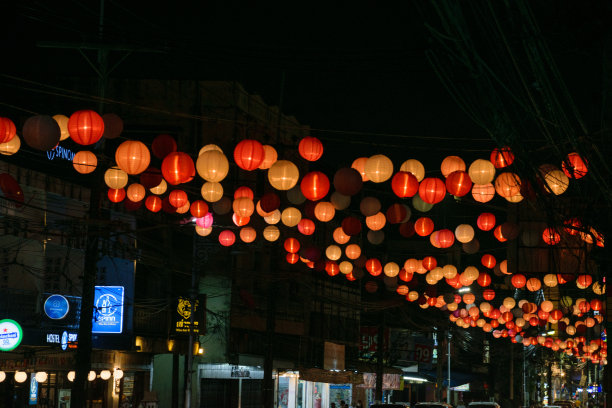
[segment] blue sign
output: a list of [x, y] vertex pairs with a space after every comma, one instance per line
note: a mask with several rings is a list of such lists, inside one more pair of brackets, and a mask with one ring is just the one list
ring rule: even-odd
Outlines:
[[47, 316], [52, 319], [57, 320], [62, 319], [68, 314], [69, 308], [69, 302], [65, 297], [60, 295], [54, 294], [47, 298], [44, 304], [44, 310]]
[[29, 405], [37, 405], [38, 393], [38, 383], [36, 380], [35, 375], [36, 374], [32, 373], [31, 376], [29, 392]]
[[92, 324], [92, 333], [113, 333], [115, 334], [122, 333], [123, 328], [124, 294], [124, 286], [95, 286], [94, 309]]

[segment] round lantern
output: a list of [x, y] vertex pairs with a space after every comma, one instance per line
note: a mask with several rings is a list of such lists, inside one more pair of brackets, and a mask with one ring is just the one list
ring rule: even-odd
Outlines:
[[329, 191], [330, 185], [329, 178], [323, 173], [318, 171], [314, 171], [305, 175], [301, 181], [300, 188], [304, 196], [308, 199], [312, 201], [317, 201], [325, 197]]
[[[492, 289], [485, 289], [483, 292], [483, 298], [486, 300], [493, 300], [495, 297], [495, 291]], [[481, 309], [484, 313], [484, 309], [483, 311], [481, 306]], [[482, 307], [482, 304], [481, 305]]]
[[339, 267], [337, 263], [333, 261], [326, 261], [325, 264], [325, 269], [326, 273], [330, 276], [335, 276], [339, 274], [340, 272]]
[[419, 188], [419, 183], [416, 177], [411, 173], [403, 171], [400, 171], [393, 176], [392, 181], [392, 189], [395, 194], [400, 198], [413, 197], [417, 192]]
[[469, 193], [472, 188], [472, 183], [470, 178], [467, 172], [463, 171], [454, 171], [447, 176], [446, 181], [446, 188], [449, 193], [457, 197], [462, 197]]
[[393, 172], [393, 164], [391, 160], [384, 155], [379, 154], [372, 156], [365, 161], [364, 171], [366, 175], [371, 181], [375, 183], [379, 183], [383, 182], [387, 180], [392, 176]]
[[558, 283], [557, 276], [554, 274], [546, 274], [543, 279], [543, 282], [545, 286], [550, 287], [556, 287]]
[[105, 126], [103, 118], [97, 113], [91, 110], [81, 110], [72, 114], [69, 119], [68, 126], [68, 130], [73, 141], [78, 144], [85, 145], [89, 145], [97, 143], [104, 134]]
[[26, 381], [28, 377], [27, 373], [23, 371], [16, 371], [14, 375], [14, 378], [17, 383], [22, 383]]
[[9, 156], [14, 154], [18, 152], [20, 150], [21, 144], [20, 138], [16, 135], [13, 138], [7, 142], [3, 143], [0, 143], [0, 154]]
[[16, 127], [12, 120], [4, 117], [0, 117], [0, 143], [4, 143], [8, 142], [14, 138], [16, 134]]
[[204, 201], [200, 200], [196, 200], [191, 204], [190, 209], [191, 215], [197, 218], [199, 218], [204, 217], [209, 211], [209, 209], [208, 204]]
[[337, 192], [346, 196], [351, 196], [356, 194], [362, 189], [363, 183], [360, 173], [356, 170], [352, 168], [340, 168], [335, 174], [333, 179], [333, 183], [334, 187]]
[[254, 228], [250, 227], [244, 227], [240, 229], [239, 235], [241, 240], [246, 243], [252, 243], [255, 239], [257, 234]]
[[446, 187], [443, 181], [437, 178], [428, 177], [422, 180], [419, 186], [419, 197], [425, 202], [431, 204], [435, 204], [440, 202], [444, 199], [446, 192]]
[[356, 244], [349, 244], [345, 249], [345, 253], [348, 259], [355, 260], [360, 257], [361, 253], [361, 248]]
[[520, 274], [516, 274], [512, 276], [511, 281], [511, 282], [514, 287], [519, 289], [524, 287], [527, 281], [526, 277], [524, 275]]
[[299, 232], [305, 235], [311, 235], [314, 233], [315, 229], [315, 225], [313, 221], [309, 219], [305, 218], [302, 218], [297, 225], [298, 229]]
[[360, 211], [363, 215], [367, 217], [376, 214], [380, 211], [381, 207], [381, 203], [377, 198], [373, 197], [366, 197], [361, 200], [360, 205]]
[[264, 159], [265, 153], [263, 146], [259, 141], [251, 139], [245, 139], [237, 144], [234, 150], [234, 162], [243, 170], [251, 171], [258, 168]]
[[415, 159], [409, 159], [403, 163], [400, 167], [400, 171], [410, 173], [415, 176], [418, 182], [422, 181], [425, 176], [425, 170], [423, 164], [419, 161]]
[[482, 159], [477, 159], [469, 166], [468, 173], [472, 182], [476, 185], [481, 185], [488, 184], [492, 182], [495, 176], [495, 167], [490, 161]]
[[114, 189], [120, 189], [126, 186], [128, 181], [128, 175], [122, 170], [117, 167], [112, 167], [105, 171], [104, 178], [105, 182], [108, 187]]
[[113, 188], [109, 189], [107, 194], [110, 201], [116, 203], [122, 202], [126, 195], [126, 191], [122, 188], [118, 189], [111, 189]]
[[467, 224], [461, 224], [456, 227], [455, 232], [456, 240], [462, 243], [467, 243], [471, 241], [474, 237], [475, 233], [473, 228], [471, 225]]
[[282, 211], [281, 216], [281, 220], [284, 225], [288, 227], [293, 227], [297, 226], [300, 221], [302, 217], [301, 212], [297, 208], [293, 207], [288, 207]]
[[381, 263], [378, 259], [374, 258], [370, 259], [368, 259], [365, 266], [367, 271], [373, 276], [378, 276], [383, 272], [383, 268]]
[[362, 228], [361, 223], [358, 218], [351, 216], [347, 216], [349, 217], [344, 218], [341, 224], [342, 229], [345, 234], [349, 236], [354, 236], [360, 233]]
[[482, 265], [489, 269], [491, 269], [495, 267], [496, 263], [496, 259], [493, 255], [489, 254], [485, 254], [481, 257], [481, 261]]
[[162, 179], [158, 185], [151, 188], [148, 190], [153, 194], [160, 195], [165, 193], [167, 189], [167, 185], [166, 181]]
[[177, 151], [177, 144], [174, 138], [167, 134], [160, 134], [154, 138], [151, 146], [151, 150], [154, 156], [161, 160], [162, 160], [169, 154], [173, 152]]
[[264, 170], [268, 169], [277, 161], [278, 155], [276, 150], [273, 146], [267, 145], [263, 145], [264, 153], [264, 157], [258, 168]]
[[235, 242], [235, 238], [236, 240], [235, 234], [230, 230], [225, 230], [220, 232], [218, 239], [220, 244], [227, 247], [233, 245]]
[[274, 210], [274, 211], [265, 217], [264, 216], [264, 221], [268, 224], [277, 224], [281, 219], [282, 213], [278, 210]]
[[446, 178], [452, 173], [456, 171], [460, 171], [465, 172], [466, 168], [465, 162], [460, 157], [456, 156], [448, 156], [442, 161], [441, 166], [441, 171], [442, 175]]
[[385, 215], [380, 212], [377, 213], [371, 216], [366, 217], [366, 224], [370, 230], [375, 231], [381, 230], [385, 225], [386, 223], [386, 219]]
[[268, 179], [272, 187], [278, 190], [289, 190], [297, 184], [299, 177], [299, 171], [296, 165], [289, 161], [285, 160], [278, 160], [268, 169]]
[[287, 238], [284, 242], [284, 248], [287, 252], [292, 253], [296, 253], [300, 250], [300, 245], [299, 241], [295, 238], [289, 237], [291, 238]]
[[233, 215], [232, 213], [232, 220], [235, 225], [240, 227], [243, 226], [248, 225], [248, 224], [250, 221], [250, 216], [242, 217], [234, 213]]
[[361, 157], [356, 159], [352, 162], [351, 168], [352, 168], [359, 172], [361, 176], [363, 182], [369, 181], [369, 178], [365, 172], [365, 164], [369, 158], [365, 157]]
[[503, 234], [502, 227], [501, 225], [498, 225], [494, 230], [493, 234], [496, 239], [500, 242], [504, 242], [508, 240], [508, 238]]
[[201, 194], [204, 199], [208, 202], [213, 203], [219, 201], [223, 196], [223, 186], [219, 183], [211, 182], [207, 182], [203, 184], [201, 190]]
[[426, 212], [432, 209], [434, 205], [423, 201], [419, 195], [415, 195], [414, 197], [413, 195], [412, 201], [413, 207], [417, 210], [421, 212]]
[[162, 174], [165, 180], [172, 185], [176, 185], [190, 181], [195, 174], [195, 167], [192, 158], [187, 154], [183, 152], [172, 152], [166, 156], [163, 160], [161, 168]]
[[552, 169], [544, 174], [544, 181], [547, 187], [554, 195], [558, 195], [562, 194], [566, 191], [569, 186], [569, 179], [567, 175], [562, 171], [558, 169]]
[[393, 262], [389, 262], [387, 263], [386, 263], [383, 269], [384, 274], [389, 277], [394, 277], [398, 275], [400, 270], [399, 266], [397, 263]]
[[286, 259], [288, 263], [292, 264], [296, 264], [299, 260], [299, 255], [295, 253], [287, 253], [286, 255]]
[[581, 157], [578, 153], [573, 152], [568, 154], [567, 158], [562, 163], [562, 169], [565, 174], [570, 178], [578, 179], [584, 177], [588, 172], [588, 168], [586, 163]]
[[495, 181], [495, 189], [498, 195], [505, 198], [510, 198], [516, 196], [520, 196], [520, 191], [521, 181], [518, 175], [514, 173], [508, 172], [503, 173], [499, 174]]
[[333, 238], [336, 243], [341, 244], [341, 245], [346, 243], [350, 241], [350, 236], [345, 233], [342, 227], [338, 227], [334, 230], [333, 234]]
[[492, 230], [495, 226], [496, 220], [494, 214], [490, 213], [481, 213], [477, 219], [477, 224], [478, 228], [484, 231], [488, 231]]
[[148, 168], [150, 161], [150, 154], [148, 149], [144, 143], [134, 140], [127, 140], [119, 145], [115, 153], [115, 159], [118, 166], [120, 168], [128, 174], [133, 175], [139, 174], [143, 172]]
[[123, 121], [117, 114], [113, 113], [108, 113], [101, 116], [104, 124], [104, 128], [103, 137], [106, 139], [114, 139], [120, 136], [123, 131], [124, 125]]
[[446, 249], [444, 248], [449, 248], [454, 244], [455, 238], [453, 232], [447, 229], [442, 229], [438, 231], [437, 238], [438, 243], [440, 247], [441, 248]]
[[341, 261], [339, 265], [339, 270], [342, 274], [346, 275], [350, 274], [353, 270], [353, 264], [348, 261]]
[[490, 183], [486, 183], [488, 184], [478, 185], [474, 184], [472, 187], [472, 196], [474, 200], [479, 202], [484, 203], [491, 201], [495, 195], [495, 187]]
[[128, 186], [126, 193], [128, 199], [133, 202], [139, 202], [145, 198], [146, 194], [146, 189], [142, 185], [137, 183], [133, 183]]
[[97, 159], [96, 155], [92, 152], [88, 151], [80, 151], [75, 154], [73, 160], [73, 166], [78, 173], [84, 174], [88, 174], [92, 172], [96, 169], [97, 165]]
[[39, 115], [28, 118], [24, 123], [22, 131], [22, 136], [25, 142], [31, 147], [38, 150], [45, 151], [54, 149], [60, 141], [61, 131], [59, 125], [51, 116], [43, 115]]
[[145, 205], [149, 211], [154, 212], [159, 212], [162, 208], [162, 201], [159, 197], [155, 196], [148, 196], [145, 202]]
[[533, 292], [540, 290], [541, 286], [541, 281], [537, 278], [529, 278], [526, 283], [527, 290]]
[[298, 149], [300, 156], [309, 161], [313, 162], [318, 160], [322, 156], [323, 152], [323, 146], [320, 140], [315, 137], [307, 136], [302, 139], [299, 143]]
[[576, 284], [579, 289], [585, 289], [591, 285], [592, 283], [592, 278], [590, 275], [582, 274], [584, 275], [579, 275], [576, 280]]
[[335, 209], [332, 203], [328, 202], [320, 202], [316, 204], [314, 212], [315, 216], [319, 221], [324, 222], [329, 222], [334, 218], [335, 214]]
[[255, 206], [251, 198], [245, 197], [241, 197], [234, 200], [232, 206], [234, 213], [241, 217], [249, 217], [253, 214]]
[[415, 221], [414, 228], [416, 233], [420, 236], [427, 236], [431, 234], [433, 232], [434, 228], [434, 223], [430, 218], [426, 217], [421, 217]]
[[557, 232], [555, 228], [549, 227], [550, 228], [546, 228], [543, 232], [542, 237], [545, 243], [549, 245], [556, 245], [561, 242], [561, 237], [559, 233]]
[[450, 264], [446, 264], [442, 269], [443, 277], [447, 279], [451, 279], [457, 276], [457, 269], [454, 265]]
[[509, 146], [505, 146], [500, 148], [496, 148], [491, 152], [490, 159], [491, 162], [497, 169], [506, 167], [510, 165], [514, 162], [514, 155], [511, 150]]
[[431, 256], [427, 256], [422, 260], [422, 264], [425, 269], [429, 271], [433, 270], [437, 265], [437, 261], [435, 257]]
[[229, 171], [229, 162], [226, 156], [220, 151], [214, 150], [210, 150], [201, 154], [196, 161], [196, 168], [199, 175], [205, 180], [211, 182], [219, 182], [226, 178]]
[[220, 152], [224, 152], [223, 151], [218, 145], [214, 144], [208, 144], [203, 147], [200, 150], [198, 154], [198, 156], [199, 156], [204, 153], [211, 150], [215, 150]]
[[188, 197], [186, 192], [182, 190], [173, 190], [169, 195], [168, 197], [170, 204], [176, 208], [179, 208], [185, 205], [188, 201]]
[[336, 245], [329, 245], [326, 249], [325, 254], [328, 259], [334, 261], [339, 260], [342, 255], [342, 251], [340, 247]]
[[276, 241], [280, 236], [280, 231], [277, 227], [273, 225], [270, 225], [263, 229], [263, 235], [266, 240], [272, 242]]

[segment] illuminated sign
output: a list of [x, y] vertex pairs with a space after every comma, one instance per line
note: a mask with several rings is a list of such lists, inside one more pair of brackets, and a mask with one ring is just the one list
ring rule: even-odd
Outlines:
[[44, 310], [46, 315], [50, 318], [56, 320], [62, 319], [68, 314], [69, 308], [69, 302], [65, 297], [60, 295], [54, 294], [47, 298], [44, 304]]
[[60, 146], [56, 146], [55, 148], [51, 150], [46, 152], [47, 156], [49, 160], [54, 160], [55, 158], [62, 159], [70, 161], [73, 161], [75, 154], [75, 153], [70, 150]]
[[35, 373], [33, 373], [32, 372], [30, 381], [29, 398], [29, 405], [37, 405], [38, 399], [38, 383], [35, 377]]
[[123, 327], [124, 295], [124, 286], [96, 286], [94, 298], [94, 310], [92, 322], [92, 333], [112, 333], [117, 334], [122, 333]]
[[[191, 326], [192, 312], [193, 314], [193, 333], [203, 334], [205, 331], [205, 316], [206, 300], [204, 295], [200, 295], [196, 298], [195, 307], [192, 308], [191, 301], [188, 297], [178, 297], [177, 301], [175, 305], [174, 324], [173, 329], [176, 334], [189, 334], [191, 330]], [[200, 321], [203, 327], [204, 328], [200, 329]]]
[[77, 348], [78, 342], [78, 333], [74, 333], [65, 331], [60, 334], [58, 333], [46, 333], [46, 343], [51, 344], [59, 344], [62, 350], [73, 349]]
[[18, 347], [21, 342], [23, 337], [23, 333], [21, 328], [19, 324], [15, 321], [10, 319], [4, 319], [0, 321], [0, 351], [10, 351]]

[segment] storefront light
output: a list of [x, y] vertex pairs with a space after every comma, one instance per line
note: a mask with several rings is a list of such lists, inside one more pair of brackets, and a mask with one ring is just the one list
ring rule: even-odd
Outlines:
[[110, 378], [112, 374], [110, 370], [102, 370], [100, 373], [100, 377], [102, 380], [106, 380], [110, 379]]
[[97, 376], [95, 371], [91, 370], [88, 374], [87, 378], [90, 382], [95, 380]]
[[123, 371], [119, 368], [115, 368], [114, 373], [114, 377], [116, 380], [120, 380], [124, 375]]
[[67, 379], [71, 382], [73, 382], [75, 378], [75, 371], [69, 371], [67, 374]]
[[27, 373], [22, 371], [16, 371], [14, 377], [16, 382], [21, 383], [25, 382], [27, 379]]
[[0, 383], [4, 381], [6, 378], [6, 373], [4, 371], [0, 371]]
[[35, 373], [35, 378], [38, 383], [42, 383], [46, 382], [48, 378], [48, 374], [46, 372], [42, 371]]
[[422, 383], [423, 382], [427, 382], [427, 380], [422, 378], [416, 377], [407, 376], [403, 376], [403, 378], [405, 381], [409, 381]]

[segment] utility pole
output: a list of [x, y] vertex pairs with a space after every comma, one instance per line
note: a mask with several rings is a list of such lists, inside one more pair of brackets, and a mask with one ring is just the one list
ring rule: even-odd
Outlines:
[[377, 360], [375, 394], [375, 400], [383, 402], [383, 380], [384, 372], [383, 368], [384, 366], [383, 362], [384, 352], [384, 342], [385, 320], [385, 314], [384, 310], [380, 312], [381, 314], [380, 323], [378, 327], [377, 336]]
[[451, 384], [451, 341], [452, 335], [450, 329], [449, 329], [447, 333], [447, 377], [448, 381], [447, 396], [447, 403], [450, 404]]

